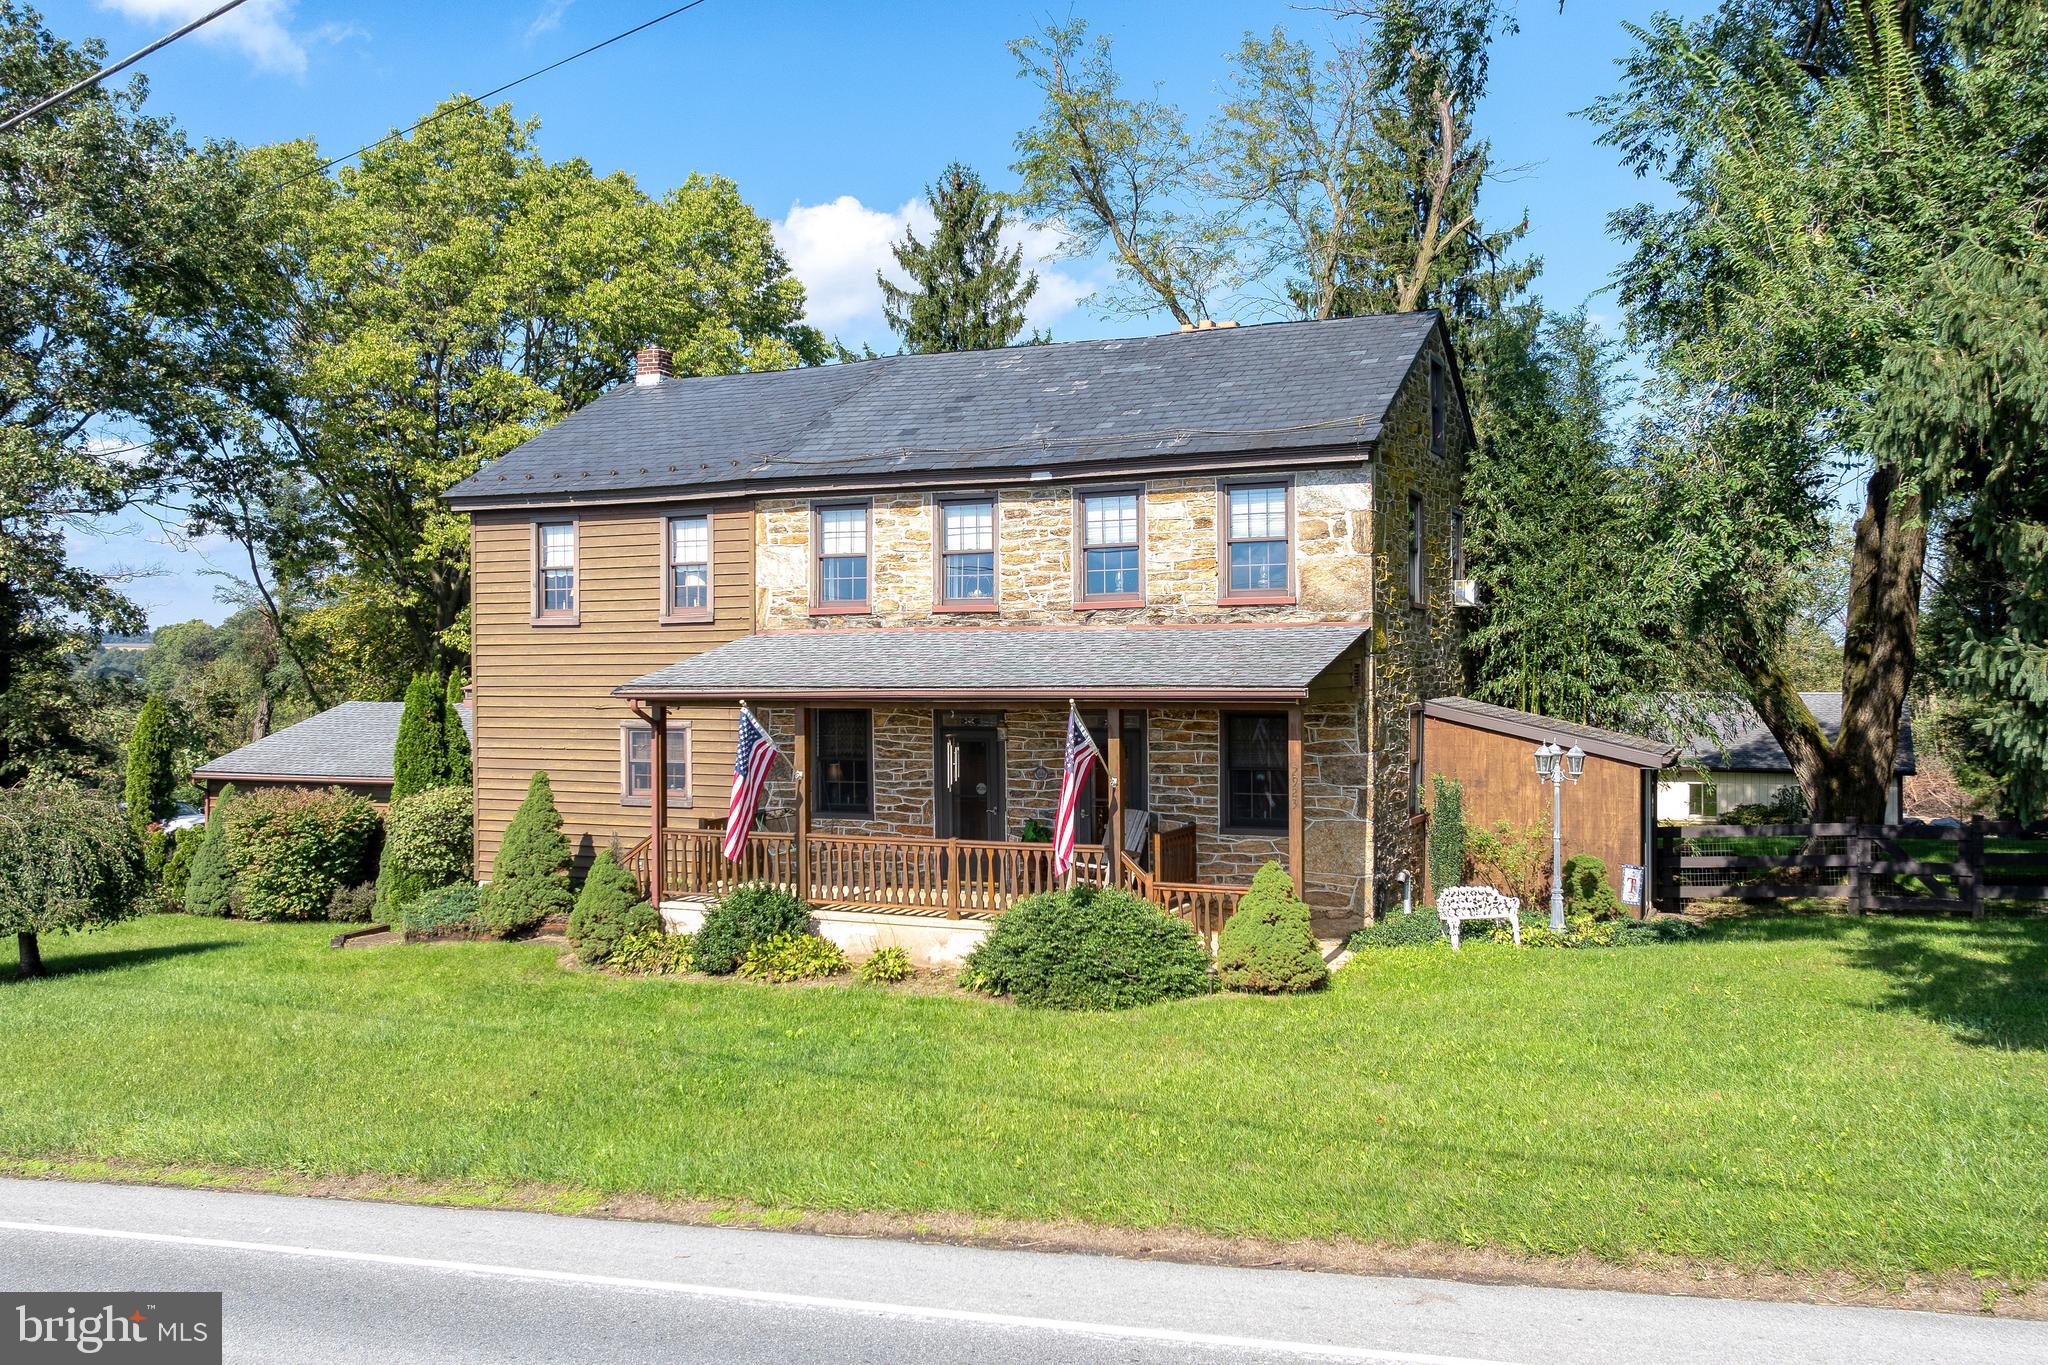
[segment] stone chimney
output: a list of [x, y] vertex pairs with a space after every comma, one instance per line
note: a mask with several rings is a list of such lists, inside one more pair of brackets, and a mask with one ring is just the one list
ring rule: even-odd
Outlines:
[[635, 385], [649, 385], [658, 384], [674, 375], [672, 353], [666, 348], [658, 346], [646, 346], [635, 352]]

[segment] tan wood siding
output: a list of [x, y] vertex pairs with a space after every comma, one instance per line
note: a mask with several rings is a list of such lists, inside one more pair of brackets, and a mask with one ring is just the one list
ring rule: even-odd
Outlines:
[[[532, 527], [544, 512], [481, 512], [473, 520], [473, 646], [477, 870], [487, 877], [505, 826], [523, 798], [533, 771], [546, 769], [580, 866], [616, 836], [627, 846], [648, 833], [647, 804], [624, 805], [620, 797], [620, 725], [635, 718], [626, 703], [609, 695], [614, 686], [752, 631], [753, 622], [752, 509], [735, 504], [712, 508], [712, 623], [662, 624], [665, 516], [705, 511], [702, 506], [585, 509], [578, 512], [578, 625], [533, 624]], [[691, 806], [670, 806], [671, 828], [723, 815], [731, 769], [735, 712], [726, 708], [677, 708], [670, 718], [691, 724]]]

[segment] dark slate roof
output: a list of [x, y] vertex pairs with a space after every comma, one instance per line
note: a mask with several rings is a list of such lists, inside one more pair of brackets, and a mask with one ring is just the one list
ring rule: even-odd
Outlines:
[[744, 483], [1048, 467], [1147, 457], [1354, 446], [1376, 439], [1391, 402], [1438, 320], [1428, 311], [956, 353], [892, 356], [843, 365], [621, 385], [557, 423], [449, 491], [453, 504], [645, 492], [679, 492]]
[[[300, 780], [388, 782], [392, 779], [394, 748], [404, 704], [393, 702], [346, 701], [195, 769], [195, 777], [261, 777]], [[459, 708], [466, 731], [474, 732], [469, 706]]]
[[[1710, 722], [1713, 734], [1686, 744], [1682, 758], [1683, 765], [1714, 771], [1791, 773], [1791, 765], [1779, 744], [1748, 704], [1733, 698]], [[1841, 724], [1842, 698], [1837, 691], [1799, 693], [1830, 742], [1836, 738]], [[1894, 769], [1896, 775], [1909, 775], [1916, 771], [1910, 707], [1902, 718]]]
[[1678, 753], [1677, 746], [1664, 741], [1603, 728], [1563, 721], [1466, 698], [1437, 698], [1424, 703], [1425, 715], [1471, 726], [1494, 733], [1510, 735], [1537, 743], [1555, 740], [1567, 747], [1576, 745], [1589, 754], [1640, 767], [1659, 768], [1670, 765]]
[[849, 697], [946, 699], [969, 703], [982, 698], [1103, 700], [1142, 695], [1151, 699], [1237, 698], [1288, 701], [1304, 697], [1311, 682], [1366, 633], [1359, 625], [1277, 625], [1265, 626], [1174, 627], [826, 629], [757, 634], [730, 642], [620, 686], [622, 696], [778, 699]]

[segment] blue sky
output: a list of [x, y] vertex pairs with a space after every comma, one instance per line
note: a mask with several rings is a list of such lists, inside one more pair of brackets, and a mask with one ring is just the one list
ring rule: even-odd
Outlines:
[[[1074, 0], [1070, 8], [997, 0], [849, 5], [796, 0], [709, 0], [697, 9], [509, 93], [518, 113], [541, 119], [540, 146], [552, 158], [583, 156], [602, 172], [622, 168], [656, 194], [698, 171], [726, 174], [768, 219], [810, 291], [813, 321], [845, 341], [892, 349], [872, 277], [925, 183], [948, 161], [960, 158], [1007, 187], [1012, 138], [1037, 109], [1004, 43], [1072, 12], [1116, 39], [1119, 69], [1204, 121], [1218, 100], [1228, 52], [1243, 32], [1281, 25], [1304, 38], [1329, 32], [1334, 21], [1312, 7], [1258, 0]], [[448, 93], [483, 91], [670, 8], [673, 0], [505, 0], [497, 4], [250, 0], [240, 10], [146, 61], [153, 112], [174, 116], [194, 135], [254, 143], [309, 136], [335, 156], [413, 121]], [[1599, 294], [1623, 254], [1606, 230], [1607, 213], [1655, 191], [1622, 170], [1575, 111], [1614, 86], [1614, 61], [1631, 46], [1622, 23], [1648, 14], [1646, 5], [1539, 0], [1522, 5], [1522, 31], [1497, 45], [1479, 131], [1493, 141], [1495, 168], [1516, 168], [1486, 190], [1483, 205], [1495, 224], [1529, 212], [1528, 251], [1545, 262], [1537, 290], [1554, 305], [1613, 309]], [[182, 547], [152, 524], [131, 521], [73, 543], [81, 562], [144, 571], [130, 587], [156, 624], [224, 614], [204, 569], [237, 567], [219, 547]], [[67, 39], [99, 34], [121, 56], [214, 4], [214, 0], [43, 0], [46, 23]], [[1108, 275], [1100, 261], [1046, 263], [1037, 321], [1062, 340], [1165, 330], [1164, 317], [1102, 319], [1082, 298]]]

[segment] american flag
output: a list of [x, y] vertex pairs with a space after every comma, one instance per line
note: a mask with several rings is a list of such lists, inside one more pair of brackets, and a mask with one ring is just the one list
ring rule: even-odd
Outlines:
[[1071, 702], [1062, 780], [1054, 830], [1054, 868], [1057, 875], [1065, 876], [1074, 863], [1079, 808], [1084, 797], [1090, 790], [1090, 778], [1100, 753]]
[[743, 706], [740, 711], [736, 759], [726, 832], [722, 847], [723, 856], [729, 861], [737, 861], [745, 847], [767, 775], [780, 751], [749, 709]]

